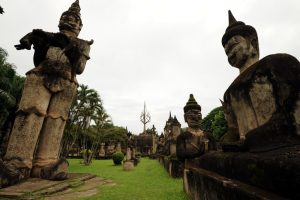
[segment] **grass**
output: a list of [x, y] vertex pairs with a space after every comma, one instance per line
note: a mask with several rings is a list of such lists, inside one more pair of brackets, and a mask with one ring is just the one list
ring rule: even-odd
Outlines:
[[165, 170], [159, 163], [157, 160], [152, 160], [143, 158], [136, 168], [132, 171], [123, 171], [122, 166], [114, 166], [112, 160], [94, 160], [90, 166], [85, 166], [79, 163], [81, 161], [77, 159], [70, 159], [69, 172], [86, 173], [92, 173], [104, 178], [113, 180], [116, 184], [115, 186], [102, 186], [99, 188], [100, 192], [95, 196], [87, 198], [82, 198], [85, 200], [91, 199], [108, 200], [186, 200], [188, 199], [183, 190], [183, 186], [182, 179], [172, 179]]

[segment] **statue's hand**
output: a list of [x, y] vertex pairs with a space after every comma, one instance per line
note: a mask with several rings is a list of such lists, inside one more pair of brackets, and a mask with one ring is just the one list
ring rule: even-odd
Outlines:
[[21, 39], [20, 42], [20, 44], [16, 45], [14, 45], [17, 50], [21, 50], [25, 49], [30, 50], [31, 48], [31, 42], [30, 44], [29, 40], [25, 39]]

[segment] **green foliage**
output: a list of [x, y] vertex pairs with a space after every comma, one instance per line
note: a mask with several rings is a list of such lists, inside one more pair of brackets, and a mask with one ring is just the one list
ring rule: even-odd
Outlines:
[[121, 152], [115, 152], [112, 156], [113, 163], [116, 165], [121, 165], [124, 158], [124, 154]]
[[[20, 77], [20, 76], [16, 74], [15, 67], [14, 65], [7, 62], [7, 57], [8, 55], [6, 51], [0, 47], [0, 103], [0, 129], [2, 129], [4, 124], [9, 116], [14, 114], [16, 110], [18, 103], [20, 100], [25, 79], [24, 77]], [[10, 119], [13, 120], [13, 117]]]
[[214, 137], [218, 142], [222, 136], [226, 133], [228, 127], [227, 126], [227, 121], [225, 119], [224, 113], [223, 109], [220, 109], [218, 113], [215, 114], [214, 119], [212, 123], [212, 133]]
[[224, 135], [227, 130], [227, 123], [225, 119], [223, 107], [218, 107], [214, 109], [202, 120], [201, 124], [201, 128], [203, 131], [211, 133], [216, 140], [217, 141], [219, 141], [222, 136]]
[[91, 150], [83, 149], [85, 150], [81, 150], [80, 153], [81, 154], [91, 154], [93, 152]]
[[101, 190], [94, 196], [83, 198], [85, 200], [160, 200], [166, 200], [170, 199], [175, 200], [185, 200], [189, 199], [183, 191], [183, 183], [182, 179], [175, 179], [169, 176], [169, 175], [163, 167], [157, 160], [153, 160], [142, 158], [141, 163], [130, 172], [124, 172], [121, 165], [115, 167], [111, 162], [111, 160], [94, 160], [93, 165], [87, 166], [83, 166], [79, 164], [79, 160], [73, 159], [68, 160], [70, 164], [69, 168], [69, 172], [74, 173], [91, 173], [103, 178], [112, 180], [117, 185], [113, 186], [104, 186], [98, 189]]
[[90, 149], [93, 153], [88, 156], [83, 155], [85, 164], [90, 164], [92, 158], [95, 151], [101, 142], [101, 138], [103, 133], [103, 128], [109, 127], [112, 122], [109, 116], [106, 112], [103, 106], [102, 100], [98, 92], [93, 89], [88, 88], [88, 86], [84, 85], [80, 85], [77, 92], [77, 96], [74, 100], [70, 109], [69, 114], [69, 118], [67, 122], [64, 134], [63, 141], [63, 146], [61, 156], [66, 157], [68, 152], [71, 148], [74, 145], [83, 149]]
[[112, 127], [103, 129], [103, 134], [101, 136], [101, 142], [108, 143], [116, 143], [120, 142], [122, 146], [126, 146], [127, 145], [128, 135], [127, 137], [128, 132], [127, 129], [126, 129], [122, 127], [114, 126]]

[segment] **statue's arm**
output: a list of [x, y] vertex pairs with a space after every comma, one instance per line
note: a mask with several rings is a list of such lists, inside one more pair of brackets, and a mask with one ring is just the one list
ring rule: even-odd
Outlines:
[[92, 41], [87, 41], [79, 39], [78, 40], [72, 41], [70, 41], [70, 44], [65, 48], [66, 54], [70, 61], [72, 65], [73, 69], [76, 74], [80, 74], [84, 71], [87, 60], [91, 59], [90, 58], [89, 55], [90, 49], [90, 45], [94, 42]]
[[27, 34], [23, 37], [20, 40], [20, 44], [14, 46], [17, 50], [21, 50], [25, 49], [30, 50], [32, 45], [33, 45], [35, 50], [44, 49], [48, 49], [49, 46], [53, 46], [63, 48], [67, 46], [69, 42], [68, 38], [64, 35], [59, 33], [56, 33], [46, 32], [41, 29], [33, 29], [33, 31]]
[[21, 38], [19, 42], [20, 42], [20, 44], [14, 45], [17, 50], [21, 50], [25, 49], [29, 50], [31, 49], [32, 41], [32, 35], [33, 33], [31, 32], [25, 35], [25, 36]]

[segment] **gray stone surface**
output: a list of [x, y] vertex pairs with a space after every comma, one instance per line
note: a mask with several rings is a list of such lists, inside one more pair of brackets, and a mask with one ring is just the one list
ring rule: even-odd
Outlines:
[[216, 173], [199, 168], [192, 168], [183, 172], [185, 173], [184, 177], [187, 177], [185, 184], [185, 190], [188, 191], [187, 194], [190, 195], [193, 200], [207, 199], [212, 200], [255, 200], [253, 199], [260, 200], [282, 200], [286, 199], [274, 194], [244, 183], [233, 179], [227, 178]]
[[98, 187], [104, 185], [113, 185], [112, 181], [101, 178], [91, 174], [82, 174], [74, 173], [69, 175], [69, 179], [62, 181], [53, 181], [35, 178], [31, 178], [24, 182], [20, 183], [16, 185], [1, 189], [0, 194], [0, 199], [39, 199], [43, 198], [49, 200], [56, 200], [60, 199], [69, 200], [76, 199], [82, 197], [86, 197], [94, 195], [99, 192]]

